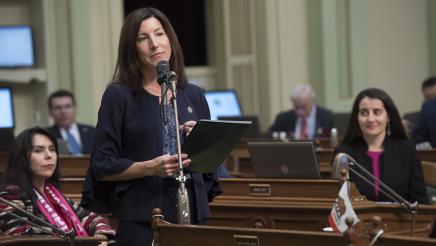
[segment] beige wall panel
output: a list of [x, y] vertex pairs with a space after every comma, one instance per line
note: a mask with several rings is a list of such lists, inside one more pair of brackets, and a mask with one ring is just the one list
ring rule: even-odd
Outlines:
[[[295, 85], [301, 83], [309, 83], [308, 78], [308, 51], [306, 13], [306, 4], [304, 0], [278, 0], [277, 3], [278, 45], [277, 49], [278, 49], [280, 73], [279, 83], [278, 86], [280, 89], [278, 96], [280, 96], [280, 104], [278, 108], [273, 108], [271, 111], [276, 112], [287, 110], [292, 107], [289, 98], [290, 89]], [[270, 81], [270, 85], [274, 86], [274, 82]]]
[[398, 107], [401, 113], [419, 109], [423, 99], [420, 90], [421, 82], [429, 75], [429, 62], [428, 33], [426, 4], [427, 0], [368, 0], [366, 3], [366, 31], [368, 82], [368, 86], [378, 87], [385, 90], [392, 96]]

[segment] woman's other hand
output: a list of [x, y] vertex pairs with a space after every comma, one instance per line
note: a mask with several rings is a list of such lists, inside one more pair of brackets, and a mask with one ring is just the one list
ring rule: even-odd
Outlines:
[[99, 246], [107, 246], [108, 244], [108, 240], [107, 242], [108, 238], [105, 235], [101, 234], [95, 234], [94, 237], [98, 238], [99, 240], [103, 240], [105, 241], [100, 241], [98, 245]]
[[[173, 155], [163, 155], [158, 157], [154, 159], [154, 163], [152, 166], [153, 171], [154, 175], [163, 176], [172, 176], [178, 172], [179, 170], [178, 157], [177, 153]], [[188, 159], [188, 155], [186, 154], [182, 154], [182, 163], [183, 167], [187, 167], [191, 161], [192, 160]]]
[[180, 126], [180, 129], [184, 131], [186, 134], [188, 136], [194, 127], [197, 123], [198, 122], [194, 121], [191, 120], [186, 122]]

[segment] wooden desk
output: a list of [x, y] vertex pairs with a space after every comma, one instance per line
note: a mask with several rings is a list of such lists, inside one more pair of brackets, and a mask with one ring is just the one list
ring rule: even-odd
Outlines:
[[[330, 204], [334, 202], [340, 189], [340, 185], [338, 180], [298, 180], [288, 179], [284, 180], [278, 179], [227, 179], [221, 179], [221, 186], [224, 193], [214, 199], [216, 202], [223, 201], [237, 201], [245, 203], [246, 201], [257, 200], [274, 202], [287, 202], [292, 201], [297, 202], [324, 202]], [[73, 177], [61, 177], [60, 182], [62, 191], [70, 197], [75, 198], [80, 198], [85, 178]], [[354, 185], [351, 189], [352, 196], [359, 200], [366, 199], [360, 195]]]
[[[333, 233], [317, 232], [310, 232], [283, 230], [253, 229], [247, 228], [241, 228], [218, 226], [192, 225], [166, 224], [161, 217], [153, 217], [152, 227], [154, 231], [154, 241], [156, 246], [186, 246], [184, 245], [195, 246], [245, 246], [294, 245], [304, 245], [308, 246], [313, 245], [346, 245], [347, 242], [342, 235]], [[156, 209], [153, 211], [155, 215], [160, 215], [160, 211], [156, 214]]]
[[162, 223], [155, 227], [155, 245], [160, 246], [236, 246], [269, 246], [282, 245], [329, 246], [347, 245], [345, 239], [339, 234], [320, 232], [309, 232], [285, 230], [256, 229], [242, 228], [236, 228], [217, 226], [183, 225], [173, 224], [166, 224]]
[[[224, 193], [216, 198], [210, 205], [211, 215], [209, 219], [209, 225], [254, 228], [262, 228], [311, 231], [318, 232], [328, 225], [327, 219], [340, 188], [339, 182], [335, 180], [298, 180], [244, 179], [221, 179], [221, 183]], [[353, 186], [350, 190], [354, 208], [363, 224], [363, 228], [367, 225], [373, 216], [377, 215], [381, 217], [385, 223], [384, 228], [388, 233], [403, 234], [408, 234], [411, 220], [410, 214], [398, 205], [376, 204], [367, 200], [359, 194]], [[436, 214], [436, 206], [420, 205], [416, 222], [416, 235], [423, 237], [428, 237], [433, 229], [433, 225]], [[84, 178], [61, 178], [62, 191], [75, 200], [80, 200]]]
[[[322, 231], [323, 228], [328, 226], [328, 216], [333, 206], [333, 202], [329, 203], [325, 202], [311, 202], [303, 201], [288, 202], [244, 201], [229, 201], [217, 200], [210, 204], [211, 215], [209, 219], [209, 224], [216, 226], [246, 227], [314, 231]], [[364, 204], [353, 203], [354, 209], [362, 223], [360, 230], [365, 230], [366, 226], [375, 215], [379, 216], [383, 219], [385, 232], [390, 233], [408, 235], [412, 219], [410, 214], [398, 205], [388, 205], [365, 202]], [[429, 237], [433, 230], [433, 226], [436, 214], [436, 206], [420, 205], [419, 208], [415, 226], [415, 236]]]
[[435, 187], [436, 187], [436, 162], [424, 161], [422, 161], [423, 174], [425, 183], [428, 185]]
[[80, 202], [81, 196], [83, 189], [85, 178], [81, 177], [74, 177], [66, 178], [62, 177], [61, 179], [60, 177], [60, 184], [62, 192], [67, 196], [71, 198], [76, 201]]
[[419, 156], [422, 161], [436, 162], [436, 148], [434, 148], [430, 150], [419, 150], [418, 153]]
[[88, 155], [84, 155], [82, 156], [61, 156], [60, 159], [60, 172], [62, 177], [85, 177], [86, 175], [87, 170], [90, 164], [90, 156]]
[[[27, 236], [21, 235], [19, 236], [4, 236], [0, 237], [0, 245], [33, 246], [48, 246], [52, 245], [55, 246], [63, 245], [67, 246], [71, 245], [70, 242], [64, 240], [53, 236]], [[99, 242], [104, 241], [104, 240], [98, 238], [92, 237], [76, 237], [74, 242], [76, 246], [95, 246], [99, 244]]]
[[[215, 202], [226, 201], [239, 201], [243, 202], [253, 200], [257, 201], [280, 202], [320, 202], [332, 204], [336, 199], [341, 186], [340, 182], [337, 180], [309, 180], [287, 179], [232, 179], [226, 178], [220, 180], [223, 194], [215, 198]], [[354, 184], [352, 184], [350, 190], [351, 196], [356, 198], [356, 200], [365, 200], [366, 198], [361, 196]]]
[[[153, 218], [152, 227], [154, 231], [154, 241], [157, 246], [183, 246], [187, 245], [194, 246], [228, 246], [242, 245], [257, 246], [282, 245], [303, 245], [307, 246], [330, 245], [353, 245], [358, 246], [369, 245], [370, 240], [374, 239], [374, 234], [381, 230], [378, 228], [368, 236], [359, 234], [350, 228], [343, 235], [335, 233], [318, 232], [314, 232], [295, 230], [254, 229], [235, 227], [193, 225], [166, 224], [161, 217], [157, 216]], [[390, 246], [427, 246], [436, 244], [436, 239], [425, 238], [406, 237], [384, 234], [378, 239], [379, 245]], [[154, 215], [160, 215], [155, 208]]]
[[[208, 224], [216, 226], [248, 227], [295, 230], [319, 231], [328, 226], [328, 217], [340, 188], [339, 182], [335, 180], [283, 180], [255, 179], [222, 179], [221, 183], [224, 193], [216, 198], [210, 205], [211, 215]], [[388, 204], [377, 204], [360, 195], [355, 186], [351, 186], [350, 195], [355, 210], [362, 222], [361, 230], [365, 230], [365, 227], [376, 214], [384, 220], [387, 233], [408, 234], [411, 222], [411, 215], [404, 209], [398, 205]], [[431, 234], [436, 214], [436, 206], [419, 205], [418, 214], [416, 221], [416, 235], [427, 237]]]

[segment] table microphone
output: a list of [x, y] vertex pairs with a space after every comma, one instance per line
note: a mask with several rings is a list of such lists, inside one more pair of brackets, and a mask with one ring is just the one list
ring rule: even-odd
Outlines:
[[[20, 216], [10, 211], [5, 211], [10, 215], [19, 220], [25, 223], [31, 224], [33, 226], [49, 234], [59, 237], [68, 241], [74, 246], [75, 233], [73, 228], [70, 232], [66, 232], [56, 227], [44, 220], [38, 217], [24, 209], [20, 207], [20, 206], [13, 202], [0, 197], [0, 202], [5, 204], [11, 207], [25, 216], [25, 217]], [[50, 228], [50, 230], [44, 227]]]

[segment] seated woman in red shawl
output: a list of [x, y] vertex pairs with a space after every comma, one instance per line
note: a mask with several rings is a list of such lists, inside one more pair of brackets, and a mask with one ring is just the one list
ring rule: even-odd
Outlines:
[[[87, 211], [82, 208], [72, 200], [64, 195], [60, 189], [59, 184], [59, 179], [60, 175], [59, 171], [58, 152], [55, 140], [44, 128], [35, 127], [26, 130], [17, 136], [12, 146], [0, 187], [0, 196], [9, 201], [13, 202], [23, 209], [35, 215], [56, 227], [66, 232], [73, 230], [76, 237], [95, 236], [100, 237], [103, 239], [112, 239], [115, 233], [105, 218], [92, 212]], [[24, 234], [28, 235], [45, 234], [41, 229], [23, 221], [15, 218], [8, 212], [19, 214], [14, 208], [4, 203], [0, 203], [0, 231], [6, 235], [19, 235]], [[105, 241], [102, 245], [106, 245]]]

